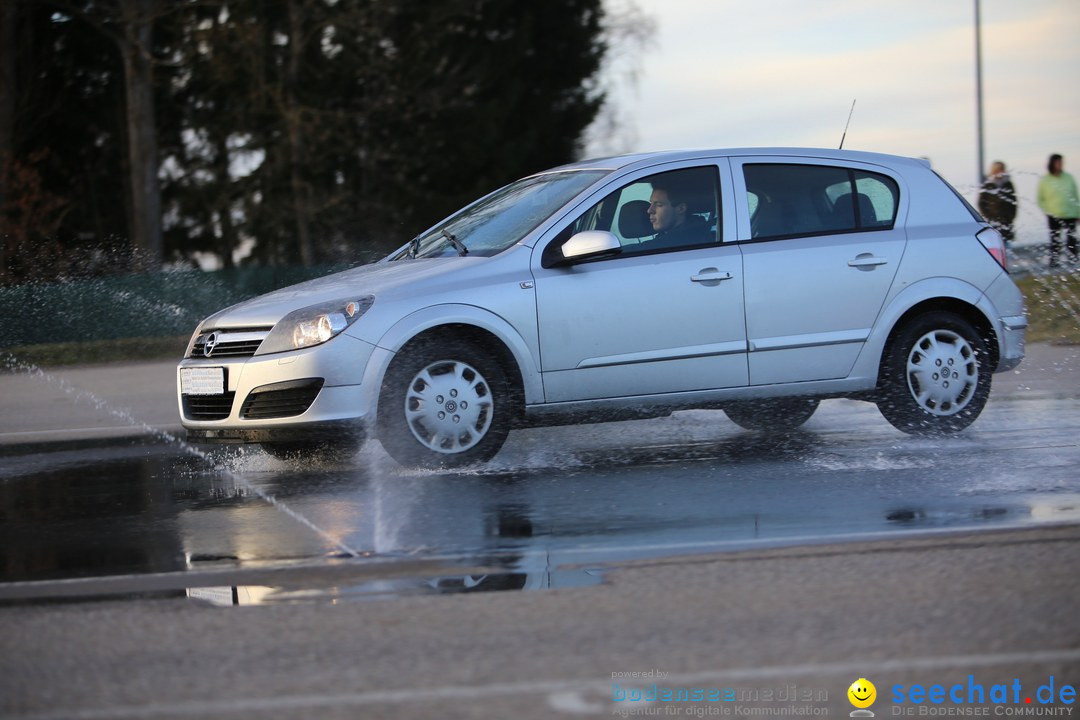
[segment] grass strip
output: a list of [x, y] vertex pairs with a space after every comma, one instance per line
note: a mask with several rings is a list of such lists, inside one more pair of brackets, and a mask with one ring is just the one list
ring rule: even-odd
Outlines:
[[1080, 345], [1080, 273], [1039, 276], [1029, 276], [1017, 279], [1017, 283], [1024, 295], [1029, 322], [1027, 342], [1046, 342], [1059, 345]]

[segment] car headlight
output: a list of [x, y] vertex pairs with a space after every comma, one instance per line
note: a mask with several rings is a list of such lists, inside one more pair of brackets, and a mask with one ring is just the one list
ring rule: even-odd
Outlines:
[[291, 312], [279, 321], [263, 341], [255, 355], [261, 355], [289, 351], [313, 346], [324, 343], [341, 333], [364, 314], [373, 304], [375, 298], [371, 295], [319, 304]]

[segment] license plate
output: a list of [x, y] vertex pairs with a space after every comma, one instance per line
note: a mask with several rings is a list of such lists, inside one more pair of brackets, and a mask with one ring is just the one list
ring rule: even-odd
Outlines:
[[220, 395], [225, 393], [225, 373], [224, 368], [181, 368], [181, 393], [187, 395]]

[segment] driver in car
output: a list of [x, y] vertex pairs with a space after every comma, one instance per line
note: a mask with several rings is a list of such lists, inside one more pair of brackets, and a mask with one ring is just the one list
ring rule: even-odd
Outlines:
[[648, 208], [648, 218], [653, 230], [657, 233], [655, 237], [643, 244], [651, 248], [664, 248], [699, 245], [716, 241], [704, 218], [689, 212], [688, 198], [690, 194], [688, 188], [671, 178], [662, 178], [652, 183], [652, 191]]

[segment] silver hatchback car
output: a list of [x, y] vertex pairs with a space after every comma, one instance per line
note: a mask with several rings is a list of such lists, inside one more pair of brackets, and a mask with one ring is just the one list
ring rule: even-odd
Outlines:
[[203, 442], [258, 442], [274, 455], [352, 449], [362, 436], [376, 437], [393, 458], [406, 465], [455, 466], [489, 460], [498, 452], [511, 428], [660, 416], [682, 408], [723, 408], [731, 419], [747, 429], [789, 430], [808, 420], [822, 398], [851, 397], [876, 402], [887, 421], [908, 433], [951, 433], [965, 428], [978, 416], [988, 399], [992, 373], [1013, 369], [1023, 358], [1026, 321], [1021, 293], [1008, 275], [1003, 239], [925, 161], [863, 152], [797, 149], [745, 149], [654, 153], [586, 161], [529, 176], [481, 198], [378, 262], [251, 299], [206, 318], [195, 331], [178, 371], [178, 402], [190, 439]]

